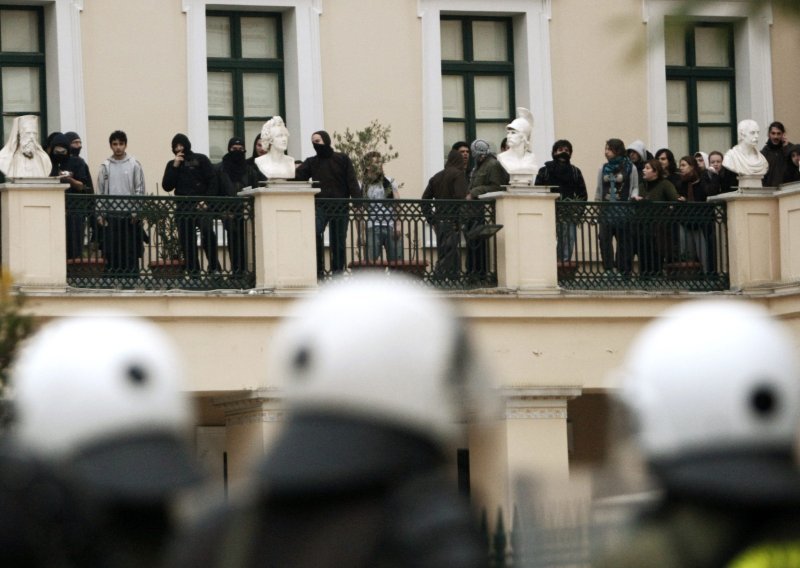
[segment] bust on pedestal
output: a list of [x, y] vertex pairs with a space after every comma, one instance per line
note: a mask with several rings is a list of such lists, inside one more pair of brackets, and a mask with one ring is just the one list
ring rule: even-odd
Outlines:
[[514, 187], [529, 186], [533, 185], [533, 179], [538, 170], [538, 166], [535, 162], [535, 156], [530, 150], [530, 140], [533, 124], [533, 116], [528, 109], [519, 106], [517, 110], [518, 116], [506, 128], [508, 149], [496, 156], [498, 160], [510, 176], [510, 186]]
[[269, 181], [295, 179], [295, 166], [293, 158], [285, 154], [288, 144], [289, 133], [281, 116], [275, 116], [263, 125], [261, 133], [262, 146], [267, 149], [266, 153], [255, 159], [255, 163], [258, 168], [266, 177]]
[[762, 188], [762, 177], [768, 172], [768, 162], [758, 149], [759, 133], [759, 125], [752, 119], [744, 119], [738, 125], [738, 144], [726, 152], [723, 161], [723, 167], [737, 174], [739, 179], [739, 188]]
[[37, 178], [41, 181], [50, 176], [52, 165], [49, 157], [38, 143], [39, 132], [37, 115], [25, 115], [14, 118], [13, 125], [7, 143], [0, 151], [0, 169], [5, 175], [7, 179], [30, 178]]

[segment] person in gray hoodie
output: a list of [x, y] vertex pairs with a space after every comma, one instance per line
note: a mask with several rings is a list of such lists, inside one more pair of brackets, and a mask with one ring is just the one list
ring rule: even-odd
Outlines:
[[[131, 213], [118, 207], [106, 208], [101, 201], [98, 205], [98, 225], [103, 228], [104, 235], [103, 246], [107, 275], [129, 277], [138, 275], [138, 258], [142, 256], [143, 248], [141, 224]], [[142, 166], [132, 155], [127, 154], [127, 137], [125, 132], [118, 130], [111, 133], [109, 139], [112, 155], [102, 163], [97, 180], [98, 194], [103, 195], [116, 196], [145, 195], [145, 184]]]

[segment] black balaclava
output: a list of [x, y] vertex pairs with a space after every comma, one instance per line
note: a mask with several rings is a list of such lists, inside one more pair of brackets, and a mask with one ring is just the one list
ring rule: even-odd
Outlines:
[[322, 138], [324, 144], [313, 144], [315, 151], [319, 157], [323, 157], [325, 158], [333, 156], [333, 150], [331, 146], [331, 138], [329, 134], [323, 130], [312, 133], [317, 134]]
[[80, 140], [81, 138], [75, 131], [70, 131], [65, 133], [66, 138], [70, 144], [69, 151], [70, 155], [78, 157], [81, 151], [81, 148], [72, 148], [71, 143], [75, 140]]
[[[69, 139], [63, 134], [60, 133], [53, 137], [50, 145], [51, 149], [49, 153], [53, 168], [51, 175], [57, 175], [59, 171], [63, 170], [63, 167], [70, 157], [69, 152]], [[67, 150], [67, 154], [58, 154], [54, 153], [55, 147], [61, 147]]]
[[239, 180], [243, 175], [247, 167], [246, 160], [246, 150], [236, 151], [232, 151], [231, 147], [235, 145], [240, 145], [244, 148], [244, 141], [238, 137], [232, 137], [229, 141], [227, 146], [228, 152], [223, 158], [223, 170], [230, 176], [232, 180]]
[[182, 144], [184, 148], [184, 154], [187, 155], [191, 152], [191, 143], [186, 135], [179, 133], [172, 138], [171, 147], [174, 153], [177, 144]]
[[53, 140], [56, 136], [64, 134], [58, 131], [54, 132], [50, 133], [47, 138], [45, 144], [44, 149], [49, 153], [51, 149]]

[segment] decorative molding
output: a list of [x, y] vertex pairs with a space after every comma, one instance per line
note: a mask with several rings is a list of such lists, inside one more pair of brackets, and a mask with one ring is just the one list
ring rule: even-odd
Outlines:
[[520, 419], [552, 419], [567, 420], [567, 402], [581, 395], [583, 389], [579, 386], [536, 386], [508, 385], [501, 388], [501, 394], [505, 402], [505, 420]]
[[72, 0], [73, 5], [78, 11], [82, 12], [84, 9], [84, 0]]
[[236, 426], [241, 426], [253, 424], [281, 422], [285, 420], [285, 412], [281, 411], [265, 411], [246, 414], [230, 416], [231, 417], [226, 416], [225, 427]]
[[515, 408], [513, 409], [507, 409], [505, 415], [506, 420], [525, 419], [525, 420], [534, 419], [556, 419], [567, 420], [567, 408]]

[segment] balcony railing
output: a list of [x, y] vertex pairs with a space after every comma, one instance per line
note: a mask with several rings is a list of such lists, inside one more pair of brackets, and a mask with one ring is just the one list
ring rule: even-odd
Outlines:
[[71, 286], [86, 288], [198, 289], [251, 288], [255, 286], [254, 259], [253, 198], [221, 197], [202, 199], [185, 197], [66, 195], [67, 279]]
[[704, 203], [662, 202], [626, 202], [622, 203], [558, 201], [556, 207], [558, 282], [561, 287], [568, 289], [603, 290], [623, 289], [717, 291], [729, 288], [726, 202]]
[[381, 200], [316, 199], [317, 247], [317, 272], [320, 279], [364, 269], [374, 269], [392, 272], [406, 272], [434, 286], [459, 289], [497, 286], [496, 235], [501, 227], [495, 223], [495, 205], [493, 201], [441, 200], [430, 201], [393, 199]]

